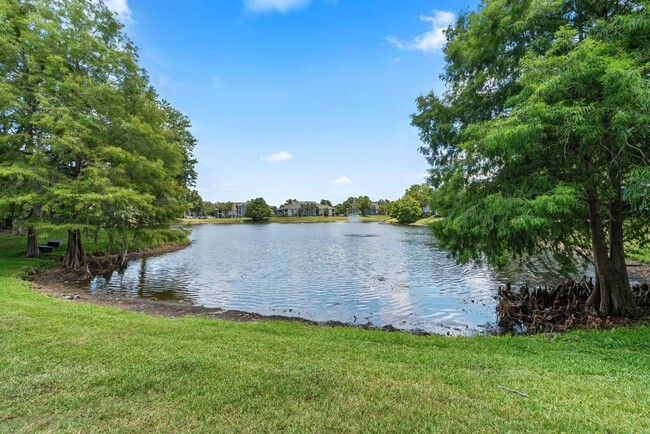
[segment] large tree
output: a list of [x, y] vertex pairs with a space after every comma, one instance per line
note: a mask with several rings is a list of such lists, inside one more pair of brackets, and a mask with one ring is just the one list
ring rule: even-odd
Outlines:
[[272, 211], [264, 199], [262, 197], [250, 200], [247, 204], [245, 216], [251, 218], [253, 222], [257, 222], [268, 221], [272, 217], [273, 213]]
[[406, 224], [416, 222], [422, 215], [422, 208], [417, 200], [411, 196], [406, 195], [392, 203], [390, 215], [400, 223]]
[[127, 235], [142, 228], [167, 222], [183, 211], [185, 193], [196, 177], [192, 152], [195, 142], [189, 131], [189, 120], [158, 97], [149, 84], [146, 73], [138, 66], [136, 49], [123, 33], [121, 25], [101, 0], [2, 0], [0, 22], [12, 32], [0, 38], [0, 66], [4, 68], [1, 85], [10, 91], [0, 102], [0, 113], [3, 133], [0, 151], [4, 157], [0, 168], [0, 211], [12, 210], [29, 225], [40, 220], [69, 230], [64, 266], [74, 268], [85, 267], [86, 257], [80, 239], [82, 229], [107, 230], [110, 238], [117, 236], [121, 244], [120, 264], [126, 263]]
[[361, 196], [357, 197], [355, 201], [355, 205], [357, 209], [362, 215], [362, 216], [366, 216], [367, 212], [370, 211], [372, 207], [372, 203], [369, 197], [364, 195], [365, 196]]
[[596, 271], [595, 288], [589, 302], [602, 314], [629, 314], [635, 311], [625, 265], [624, 240], [635, 234], [625, 222], [647, 219], [647, 207], [638, 206], [649, 193], [637, 186], [649, 183], [648, 160], [650, 153], [650, 17], [647, 1], [609, 0], [592, 1], [574, 0], [484, 0], [477, 11], [463, 14], [447, 32], [445, 80], [447, 88], [442, 97], [432, 93], [417, 99], [418, 112], [411, 118], [425, 144], [421, 149], [431, 165], [431, 181], [435, 188], [434, 205], [446, 218], [435, 223], [434, 232], [442, 244], [462, 261], [484, 259], [499, 266], [512, 257], [525, 261], [539, 252], [552, 255], [557, 265], [568, 269], [579, 256], [592, 260]]
[[39, 91], [47, 76], [46, 65], [48, 50], [42, 39], [44, 28], [32, 22], [38, 15], [37, 5], [32, 2], [21, 2], [14, 0], [0, 0], [0, 186], [0, 217], [17, 219], [18, 223], [28, 227], [27, 246], [27, 256], [35, 256], [39, 255], [36, 228], [40, 220], [43, 190], [51, 182], [44, 167], [43, 140], [47, 136], [38, 125], [39, 117], [42, 113]]
[[423, 212], [430, 204], [432, 198], [433, 190], [431, 186], [425, 183], [423, 184], [415, 184], [406, 189], [405, 195], [413, 198], [417, 200]]

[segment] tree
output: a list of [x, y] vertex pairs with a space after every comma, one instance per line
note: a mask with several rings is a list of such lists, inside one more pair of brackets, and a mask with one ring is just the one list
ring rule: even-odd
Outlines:
[[331, 201], [324, 199], [323, 198], [320, 202], [320, 205], [326, 205], [331, 207], [332, 205]]
[[[189, 132], [189, 120], [164, 101], [159, 101], [144, 72], [138, 67], [136, 49], [122, 32], [122, 26], [102, 0], [82, 0], [0, 0], [0, 26], [4, 26], [0, 42], [1, 87], [0, 112], [2, 162], [0, 166], [0, 211], [21, 219], [31, 228], [38, 224], [54, 225], [68, 230], [68, 241], [63, 263], [65, 267], [80, 268], [86, 266], [86, 256], [81, 243], [81, 229], [106, 230], [111, 241], [116, 236], [122, 244], [118, 264], [125, 264], [127, 252], [127, 236], [145, 227], [166, 223], [181, 213], [186, 205], [183, 197], [195, 179], [193, 151], [195, 140]], [[28, 236], [28, 252], [33, 247]]]
[[393, 202], [389, 200], [385, 199], [381, 199], [378, 203], [378, 210], [381, 215], [389, 215], [390, 213]]
[[627, 181], [647, 183], [650, 179], [647, 169], [650, 152], [650, 87], [647, 75], [650, 52], [650, 12], [645, 1], [606, 0], [594, 3], [560, 0], [547, 2], [500, 0], [484, 0], [478, 12], [463, 14], [447, 32], [445, 82], [448, 90], [441, 98], [432, 93], [417, 99], [418, 112], [411, 118], [425, 144], [421, 149], [431, 166], [431, 181], [436, 188], [433, 205], [446, 217], [432, 226], [441, 244], [462, 261], [485, 259], [498, 266], [514, 257], [525, 263], [531, 256], [544, 252], [550, 254], [563, 271], [571, 268], [580, 256], [592, 261], [596, 272], [595, 287], [589, 301], [602, 314], [632, 314], [635, 310], [625, 266], [624, 239], [635, 233], [624, 233], [626, 220], [639, 216], [626, 195]]
[[272, 212], [270, 208], [263, 198], [259, 197], [248, 202], [246, 210], [245, 217], [249, 217], [255, 222], [265, 221], [269, 220], [273, 216]]
[[216, 205], [216, 209], [220, 211], [224, 216], [228, 217], [230, 212], [233, 211], [233, 203], [231, 202], [218, 202]]
[[390, 216], [397, 219], [399, 223], [412, 223], [418, 220], [422, 215], [422, 210], [418, 201], [410, 196], [405, 196], [392, 203]]
[[368, 196], [359, 196], [356, 200], [356, 206], [358, 211], [361, 212], [362, 216], [366, 216], [366, 215], [370, 210], [372, 206], [372, 202]]
[[[349, 215], [354, 211], [356, 211], [355, 206], [356, 198], [352, 197], [350, 197], [344, 201], [341, 205], [341, 210], [343, 210], [344, 211], [340, 214]], [[338, 207], [337, 209], [337, 214], [338, 212]]]
[[27, 256], [38, 256], [39, 252], [38, 247], [36, 225], [40, 222], [43, 190], [50, 182], [41, 150], [43, 134], [36, 124], [38, 117], [42, 111], [38, 91], [46, 76], [45, 65], [47, 54], [40, 33], [44, 28], [31, 22], [38, 13], [36, 6], [33, 2], [21, 2], [14, 0], [1, 0], [0, 5], [0, 157], [0, 213], [2, 218], [14, 218], [20, 223], [28, 226], [27, 247]]
[[334, 208], [336, 215], [347, 215], [348, 213], [348, 209], [346, 205], [342, 203], [334, 206]]
[[204, 213], [205, 215], [214, 216], [216, 215], [217, 208], [217, 204], [209, 201], [204, 201]]
[[187, 202], [189, 210], [196, 215], [200, 216], [204, 215], [205, 208], [204, 202], [199, 193], [195, 190], [189, 190], [186, 194], [185, 201]]
[[425, 184], [415, 184], [409, 187], [405, 192], [405, 196], [410, 196], [417, 200], [421, 207], [423, 211], [430, 204], [432, 197], [433, 193], [433, 189], [429, 184], [423, 183]]

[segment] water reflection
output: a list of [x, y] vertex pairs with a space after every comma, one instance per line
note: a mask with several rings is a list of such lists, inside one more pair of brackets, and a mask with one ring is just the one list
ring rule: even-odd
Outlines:
[[165, 300], [186, 301], [203, 306], [300, 317], [317, 321], [333, 321], [380, 326], [389, 325], [402, 329], [416, 329], [438, 333], [467, 334], [481, 330], [494, 321], [496, 288], [507, 280], [541, 282], [544, 276], [508, 274], [500, 275], [484, 266], [457, 265], [440, 249], [428, 229], [356, 222], [345, 222], [303, 225], [268, 224], [264, 225], [203, 225], [195, 227], [191, 235], [193, 242], [189, 248], [174, 253], [132, 261], [125, 271], [94, 277], [89, 290]]

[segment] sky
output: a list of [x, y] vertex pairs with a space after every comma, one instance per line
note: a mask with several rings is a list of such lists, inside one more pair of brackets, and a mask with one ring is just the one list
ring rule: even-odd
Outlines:
[[462, 11], [476, 8], [477, 0], [184, 0], [104, 0], [125, 25], [125, 31], [138, 48], [141, 62], [158, 94], [190, 118], [197, 143], [197, 189], [205, 201], [244, 201], [262, 196], [270, 205], [280, 205], [288, 199], [341, 202], [351, 196], [368, 195], [372, 200], [400, 198], [408, 186], [424, 182], [428, 166], [418, 149], [421, 145], [416, 127], [410, 126], [410, 115], [416, 111], [415, 99], [432, 91], [440, 93], [445, 89], [439, 77], [445, 64], [441, 51], [444, 40], [443, 29]]

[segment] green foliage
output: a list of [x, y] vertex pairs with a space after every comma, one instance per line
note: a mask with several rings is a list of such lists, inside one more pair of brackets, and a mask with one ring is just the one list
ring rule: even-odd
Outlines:
[[405, 191], [405, 195], [413, 198], [417, 200], [421, 207], [423, 208], [429, 205], [432, 199], [433, 192], [433, 188], [428, 184], [424, 183], [425, 184], [416, 184], [411, 186]]
[[31, 226], [56, 224], [71, 230], [86, 227], [100, 228], [117, 234], [170, 221], [185, 211], [185, 194], [195, 180], [193, 149], [196, 142], [189, 131], [189, 120], [166, 102], [158, 100], [145, 73], [137, 66], [137, 51], [123, 33], [122, 26], [102, 1], [63, 0], [59, 1], [30, 0], [24, 1], [3, 0], [0, 9], [0, 21], [5, 31], [0, 32], [0, 159], [0, 215], [13, 217]]
[[389, 200], [386, 199], [382, 199], [378, 201], [378, 210], [381, 215], [389, 215], [393, 202]]
[[371, 199], [367, 196], [358, 196], [360, 197], [356, 198], [355, 204], [358, 211], [364, 216], [370, 211], [372, 204]]
[[[446, 217], [433, 225], [441, 243], [462, 261], [483, 258], [496, 265], [513, 256], [522, 259], [537, 252], [550, 252], [561, 265], [566, 266], [593, 247], [592, 260], [600, 261], [600, 271], [621, 267], [610, 264], [621, 261], [622, 241], [615, 235], [622, 231], [623, 221], [643, 212], [650, 190], [641, 188], [650, 153], [650, 87], [647, 76], [650, 45], [642, 43], [650, 34], [650, 19], [646, 1], [608, 1], [593, 9], [587, 3], [558, 0], [549, 2], [489, 0], [482, 3], [479, 11], [463, 14], [447, 34], [445, 82], [448, 90], [442, 97], [432, 93], [417, 100], [418, 112], [411, 117], [425, 145], [421, 150], [430, 164], [431, 181], [436, 188], [432, 205]], [[602, 254], [609, 236], [611, 249], [606, 258]]]
[[422, 210], [418, 201], [410, 196], [405, 196], [393, 202], [390, 213], [391, 217], [396, 218], [399, 223], [412, 223], [418, 220], [422, 215]]
[[197, 215], [204, 215], [204, 201], [196, 190], [190, 190], [186, 193], [185, 200], [191, 212], [195, 213]]
[[347, 206], [343, 203], [342, 203], [334, 206], [335, 211], [336, 215], [346, 216], [348, 214], [348, 210]]
[[255, 222], [267, 221], [271, 218], [273, 214], [270, 208], [263, 198], [260, 197], [249, 201], [247, 205], [245, 217], [249, 217]]

